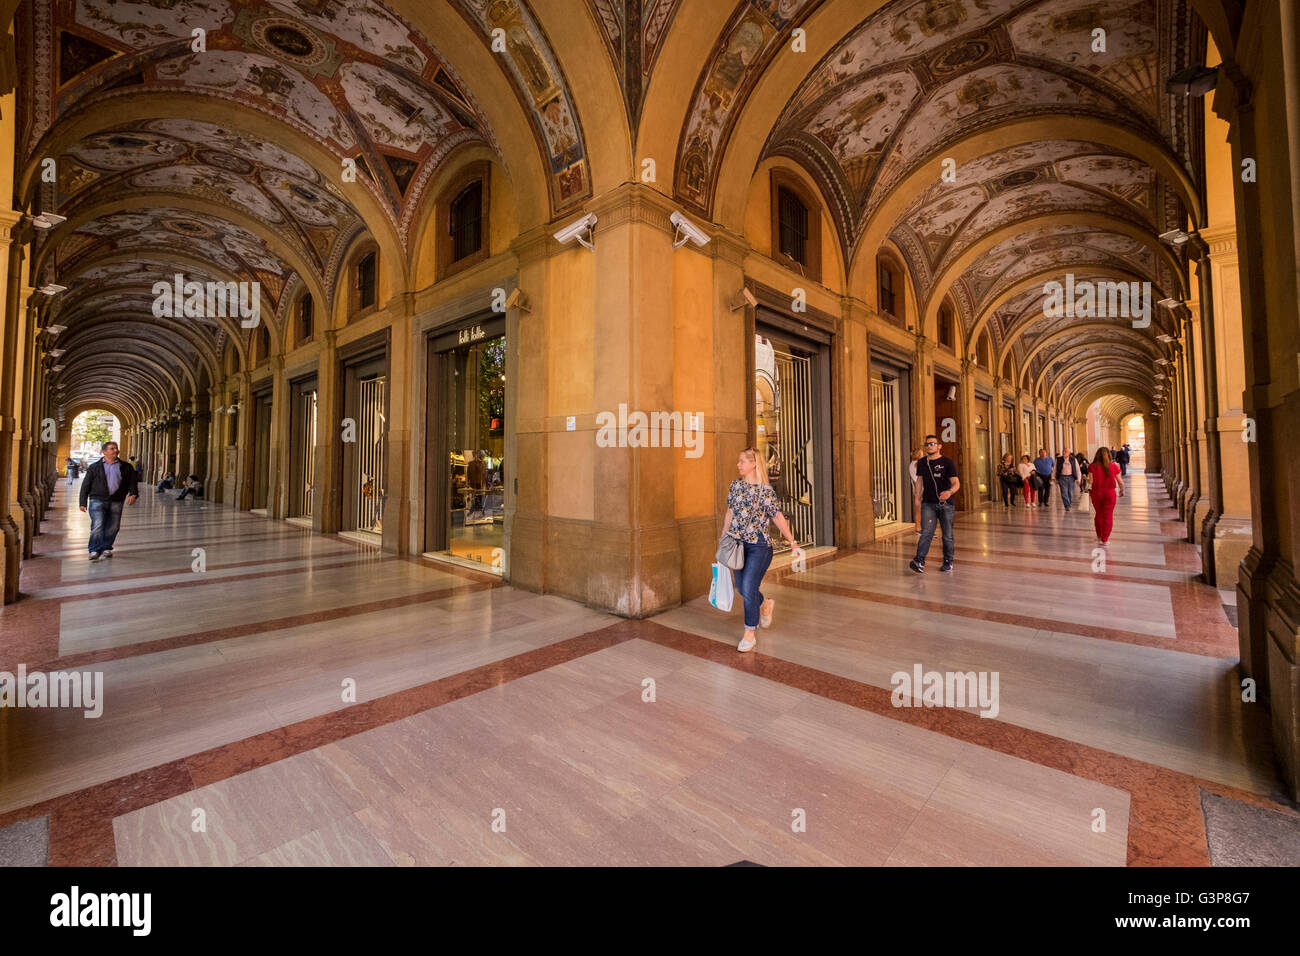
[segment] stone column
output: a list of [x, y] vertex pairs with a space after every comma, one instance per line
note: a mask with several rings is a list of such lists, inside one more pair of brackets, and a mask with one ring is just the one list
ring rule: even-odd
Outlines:
[[1187, 525], [1186, 541], [1195, 543], [1195, 530], [1197, 526], [1197, 505], [1201, 496], [1200, 475], [1200, 453], [1198, 437], [1199, 422], [1198, 375], [1196, 360], [1196, 350], [1197, 328], [1189, 309], [1183, 316], [1183, 323], [1185, 356], [1181, 366], [1184, 397], [1184, 422], [1186, 438], [1186, 485], [1180, 511]]
[[[317, 425], [317, 438], [313, 471], [313, 503], [312, 526], [315, 531], [323, 533], [336, 533], [340, 529], [341, 509], [341, 490], [339, 486], [339, 461], [342, 453], [340, 412], [342, 405], [340, 390], [342, 386], [337, 349], [337, 331], [332, 329], [325, 329], [320, 333], [323, 345], [318, 364]], [[511, 462], [510, 451], [507, 447], [505, 458], [509, 467]]]
[[178, 417], [176, 428], [176, 440], [177, 444], [175, 473], [177, 478], [177, 487], [181, 486], [190, 472], [192, 456], [192, 430], [193, 414], [191, 409], [188, 405], [182, 407]]
[[1218, 423], [1219, 411], [1218, 358], [1213, 286], [1208, 246], [1203, 237], [1196, 233], [1188, 243], [1188, 253], [1195, 257], [1198, 285], [1198, 308], [1201, 328], [1204, 405], [1205, 484], [1208, 495], [1208, 503], [1200, 528], [1202, 575], [1207, 584], [1216, 585], [1215, 526], [1223, 510], [1223, 499], [1220, 432]]

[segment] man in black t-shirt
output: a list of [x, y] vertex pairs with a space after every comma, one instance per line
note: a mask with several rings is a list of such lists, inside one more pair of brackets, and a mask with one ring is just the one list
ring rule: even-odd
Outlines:
[[921, 488], [922, 526], [916, 554], [908, 566], [917, 573], [923, 573], [927, 556], [937, 523], [942, 531], [943, 557], [942, 572], [951, 572], [955, 549], [953, 527], [955, 508], [952, 499], [959, 489], [960, 484], [955, 463], [950, 459], [941, 455], [941, 445], [935, 435], [927, 435], [924, 445], [925, 456], [917, 462], [917, 473]]

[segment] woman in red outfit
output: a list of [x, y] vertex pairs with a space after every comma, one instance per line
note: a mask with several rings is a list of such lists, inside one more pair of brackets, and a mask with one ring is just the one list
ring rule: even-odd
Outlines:
[[1123, 496], [1124, 488], [1119, 465], [1113, 462], [1108, 448], [1100, 447], [1089, 469], [1090, 487], [1089, 493], [1094, 511], [1094, 521], [1099, 543], [1106, 546], [1112, 530], [1113, 516], [1117, 496]]

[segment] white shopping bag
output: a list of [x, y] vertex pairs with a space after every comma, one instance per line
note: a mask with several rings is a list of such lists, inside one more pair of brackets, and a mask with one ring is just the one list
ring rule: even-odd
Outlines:
[[727, 612], [731, 611], [734, 595], [734, 588], [731, 569], [719, 563], [714, 563], [712, 567], [712, 581], [709, 598], [710, 604], [720, 611]]

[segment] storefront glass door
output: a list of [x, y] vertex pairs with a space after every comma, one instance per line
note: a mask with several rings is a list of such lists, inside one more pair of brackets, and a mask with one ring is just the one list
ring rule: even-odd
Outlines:
[[484, 569], [504, 574], [505, 516], [505, 486], [508, 464], [504, 459], [505, 433], [506, 339], [501, 335], [439, 351], [432, 366], [439, 381], [433, 383], [438, 392], [436, 423], [441, 430], [431, 435], [432, 459], [441, 458], [442, 478], [430, 483], [435, 499], [429, 504], [442, 512], [432, 520], [433, 551], [484, 565]]

